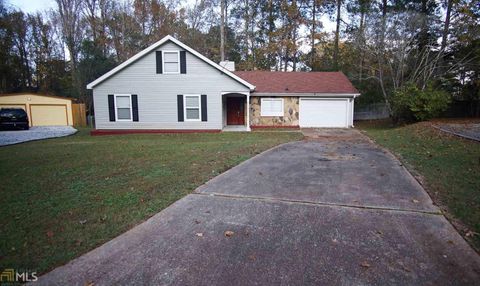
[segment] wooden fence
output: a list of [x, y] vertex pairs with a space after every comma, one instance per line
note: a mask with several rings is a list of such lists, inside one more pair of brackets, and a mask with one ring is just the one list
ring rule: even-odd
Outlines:
[[83, 104], [72, 104], [72, 111], [73, 121], [73, 125], [79, 127], [87, 127], [86, 116], [85, 104], [81, 103]]

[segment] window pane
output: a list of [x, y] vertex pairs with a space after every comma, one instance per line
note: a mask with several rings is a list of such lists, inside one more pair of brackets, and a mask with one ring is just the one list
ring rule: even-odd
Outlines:
[[116, 99], [116, 107], [119, 108], [130, 108], [130, 104], [131, 104], [129, 96], [117, 96]]
[[189, 119], [199, 119], [199, 110], [198, 108], [196, 109], [187, 109], [186, 112], [186, 118]]
[[170, 62], [178, 63], [178, 53], [174, 52], [165, 52], [164, 55], [165, 59], [164, 60], [165, 63]]
[[178, 72], [179, 70], [178, 63], [169, 63], [165, 62], [164, 65], [165, 72]]
[[275, 101], [271, 101], [271, 111], [277, 113], [281, 113], [282, 109], [282, 101], [280, 100], [273, 100]]
[[117, 115], [118, 119], [131, 119], [130, 114], [130, 108], [117, 108]]
[[186, 106], [187, 108], [190, 107], [198, 108], [199, 106], [199, 97], [195, 96], [186, 96]]
[[283, 116], [283, 103], [282, 99], [262, 99], [261, 106], [261, 115], [264, 116]]

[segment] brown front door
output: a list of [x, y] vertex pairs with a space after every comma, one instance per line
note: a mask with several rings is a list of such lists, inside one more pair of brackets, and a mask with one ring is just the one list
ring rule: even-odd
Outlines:
[[240, 97], [229, 97], [231, 98], [227, 98], [227, 125], [244, 125], [245, 123], [244, 108], [244, 99]]

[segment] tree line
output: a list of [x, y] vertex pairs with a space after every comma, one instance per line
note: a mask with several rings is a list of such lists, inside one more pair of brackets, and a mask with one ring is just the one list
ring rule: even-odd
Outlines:
[[[92, 110], [91, 92], [85, 89], [86, 84], [153, 43], [170, 34], [217, 62], [223, 59], [235, 61], [238, 70], [311, 71], [343, 71], [362, 93], [358, 104], [385, 102], [392, 112], [399, 112], [398, 103], [411, 100], [416, 93], [425, 95], [424, 101], [431, 102], [431, 97], [446, 93], [452, 98], [476, 103], [476, 113], [480, 112], [480, 6], [477, 0], [199, 0], [193, 1], [169, 0], [56, 0], [56, 8], [31, 14], [16, 9], [4, 0], [0, 0], [0, 93], [30, 91], [56, 94], [76, 98]], [[332, 32], [325, 28], [325, 19], [336, 25]], [[423, 104], [417, 100], [412, 105]]]

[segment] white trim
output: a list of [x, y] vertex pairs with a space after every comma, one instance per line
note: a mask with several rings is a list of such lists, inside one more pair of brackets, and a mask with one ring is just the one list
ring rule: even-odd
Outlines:
[[241, 94], [246, 96], [250, 96], [250, 92], [240, 91], [224, 91], [226, 92], [221, 92], [222, 97], [223, 95], [234, 94]]
[[321, 97], [340, 98], [351, 97], [355, 98], [361, 95], [358, 93], [271, 93], [261, 92], [259, 93], [255, 92], [250, 95], [252, 96], [267, 97], [277, 96], [290, 97]]
[[135, 55], [115, 68], [111, 70], [94, 81], [88, 84], [86, 89], [93, 89], [97, 85], [110, 77], [131, 64], [142, 57], [154, 50], [168, 41], [171, 41], [179, 46], [185, 50], [196, 56], [233, 79], [248, 87], [252, 92], [256, 87], [219, 65], [202, 55], [198, 52], [171, 36], [167, 34], [167, 36], [150, 46]]
[[246, 117], [246, 127], [247, 131], [251, 131], [250, 124], [250, 104], [249, 97], [250, 96], [246, 95], [246, 110], [247, 108]]
[[[184, 121], [201, 121], [202, 113], [201, 99], [201, 95], [199, 94], [183, 94], [183, 99], [184, 117]], [[197, 119], [187, 119], [187, 116], [186, 97], [189, 96], [191, 97], [194, 96], [198, 98], [198, 102], [199, 118]], [[189, 108], [192, 109], [194, 108]]]
[[[131, 97], [131, 94], [114, 94], [114, 101], [115, 117], [116, 121], [121, 121], [132, 122], [133, 120], [133, 109]], [[123, 97], [127, 96], [129, 97], [130, 111], [130, 119], [120, 119], [118, 118], [117, 105], [117, 97], [119, 97], [119, 96]]]
[[[261, 112], [260, 116], [263, 117], [271, 117], [280, 116], [284, 116], [284, 99], [282, 98], [261, 98]], [[270, 113], [263, 110], [264, 102], [265, 101], [281, 101], [281, 112], [276, 113], [270, 112]]]
[[[162, 73], [165, 74], [180, 74], [180, 51], [176, 50], [162, 50]], [[165, 64], [165, 53], [176, 53], [177, 55], [177, 61], [178, 71], [176, 72], [166, 72], [164, 62]]]

